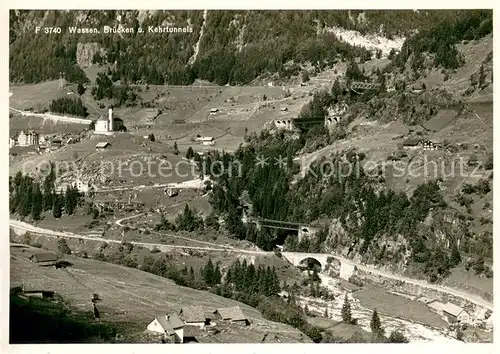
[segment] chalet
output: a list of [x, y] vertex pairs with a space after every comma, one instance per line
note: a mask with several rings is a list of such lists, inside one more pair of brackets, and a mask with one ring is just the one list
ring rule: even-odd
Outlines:
[[164, 334], [165, 336], [169, 338], [171, 343], [183, 343], [184, 339], [184, 324], [177, 314], [170, 314], [157, 316], [147, 327], [147, 330], [153, 332]]
[[214, 313], [215, 317], [224, 321], [230, 321], [230, 322], [239, 324], [247, 326], [250, 325], [250, 321], [248, 319], [243, 313], [240, 307], [238, 306], [233, 306], [235, 307], [221, 308], [217, 309]]
[[97, 151], [101, 151], [105, 149], [110, 146], [112, 145], [108, 142], [100, 142], [96, 145], [96, 149]]
[[466, 311], [462, 308], [452, 303], [449, 302], [444, 305], [442, 312], [445, 315], [449, 323], [464, 322], [468, 322], [470, 318], [470, 317]]
[[31, 262], [36, 263], [41, 266], [55, 266], [57, 262], [57, 258], [54, 254], [50, 253], [36, 253], [31, 256], [30, 259]]
[[185, 325], [203, 327], [210, 324], [210, 319], [205, 316], [202, 306], [190, 306], [181, 309], [179, 313], [180, 318], [183, 320]]
[[411, 138], [406, 140], [403, 143], [403, 148], [406, 149], [415, 149], [419, 148], [421, 144], [421, 139]]

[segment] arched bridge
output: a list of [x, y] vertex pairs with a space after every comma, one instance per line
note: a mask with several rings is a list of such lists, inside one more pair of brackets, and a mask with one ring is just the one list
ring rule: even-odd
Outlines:
[[340, 277], [347, 281], [354, 272], [355, 267], [355, 263], [349, 260], [342, 257], [331, 254], [317, 253], [288, 252], [281, 252], [282, 256], [295, 266], [303, 265], [309, 259], [317, 261], [321, 266], [322, 271], [326, 267], [329, 258], [336, 260], [340, 263]]

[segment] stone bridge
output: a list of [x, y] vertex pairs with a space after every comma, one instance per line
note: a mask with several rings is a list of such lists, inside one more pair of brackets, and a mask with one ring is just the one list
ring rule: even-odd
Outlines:
[[328, 259], [331, 258], [339, 262], [340, 262], [340, 278], [348, 280], [354, 272], [355, 268], [354, 262], [350, 261], [338, 256], [332, 254], [318, 253], [287, 252], [282, 252], [282, 256], [295, 266], [304, 265], [306, 260], [311, 259], [317, 261], [321, 266], [321, 268], [323, 271], [328, 263]]

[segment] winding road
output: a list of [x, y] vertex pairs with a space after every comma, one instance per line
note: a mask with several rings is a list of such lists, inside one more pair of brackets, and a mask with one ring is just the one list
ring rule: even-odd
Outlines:
[[[372, 266], [361, 264], [337, 255], [329, 254], [328, 255], [346, 263], [355, 265], [361, 270], [376, 275], [387, 278], [401, 281], [448, 294], [461, 298], [486, 309], [493, 310], [493, 304], [477, 296], [455, 289], [435, 284], [431, 284], [423, 280], [410, 278], [391, 273], [387, 271], [378, 269]], [[258, 250], [239, 249], [235, 248], [217, 245], [216, 247], [188, 246], [181, 246], [139, 242], [133, 241], [131, 244], [145, 247], [150, 249], [155, 248], [164, 251], [175, 249], [190, 249], [204, 251], [223, 251], [243, 254], [260, 255], [271, 255], [275, 253]], [[66, 232], [62, 232], [40, 228], [30, 224], [21, 221], [10, 219], [9, 221], [10, 227], [19, 230], [28, 231], [32, 233], [41, 234], [50, 237], [63, 237], [106, 242], [121, 243], [121, 240], [113, 240], [100, 237], [92, 237]], [[307, 257], [315, 254], [303, 254]], [[319, 254], [317, 255], [325, 256], [325, 254]], [[299, 254], [295, 252], [290, 254]]]

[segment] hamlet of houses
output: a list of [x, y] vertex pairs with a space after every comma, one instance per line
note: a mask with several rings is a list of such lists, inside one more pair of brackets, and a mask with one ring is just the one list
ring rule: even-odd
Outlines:
[[198, 328], [203, 330], [218, 325], [211, 320], [219, 320], [225, 323], [249, 326], [250, 322], [244, 314], [239, 306], [224, 308], [219, 308], [213, 311], [205, 312], [202, 306], [190, 306], [180, 309], [179, 313], [164, 314], [156, 316], [147, 326], [147, 330], [151, 332], [163, 335], [165, 340], [167, 340], [171, 343], [184, 343], [185, 339], [185, 331], [186, 327]]

